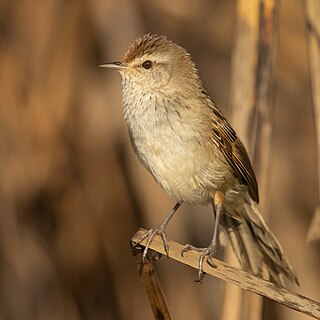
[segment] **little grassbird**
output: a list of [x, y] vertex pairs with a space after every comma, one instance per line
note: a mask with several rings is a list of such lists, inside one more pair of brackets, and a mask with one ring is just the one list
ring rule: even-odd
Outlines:
[[215, 220], [212, 240], [207, 248], [197, 248], [187, 243], [181, 254], [189, 250], [200, 251], [198, 280], [204, 277], [203, 266], [204, 261], [212, 265], [211, 259], [216, 253], [220, 231], [226, 232], [237, 257], [246, 270], [258, 276], [266, 274], [270, 280], [283, 285], [285, 277], [294, 282], [299, 283], [296, 274], [285, 255], [278, 241], [265, 223], [258, 210], [257, 204], [259, 200], [257, 181], [248, 155], [244, 146], [229, 123], [204, 89], [195, 65], [190, 56], [185, 49], [170, 41], [164, 36], [147, 34], [132, 42], [121, 61], [102, 64], [101, 66], [119, 71], [122, 81], [122, 85], [124, 116], [133, 148], [140, 161], [159, 184], [177, 203], [158, 227], [150, 230], [138, 240], [148, 239], [143, 255], [145, 259], [152, 240], [156, 234], [161, 236], [167, 256], [169, 250], [165, 230], [168, 223], [183, 202], [200, 205], [212, 204]]

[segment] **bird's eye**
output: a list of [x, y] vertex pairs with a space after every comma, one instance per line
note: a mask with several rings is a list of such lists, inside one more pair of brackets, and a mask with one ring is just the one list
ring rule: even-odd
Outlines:
[[147, 60], [143, 62], [142, 67], [146, 69], [150, 69], [152, 66], [152, 62], [149, 60]]

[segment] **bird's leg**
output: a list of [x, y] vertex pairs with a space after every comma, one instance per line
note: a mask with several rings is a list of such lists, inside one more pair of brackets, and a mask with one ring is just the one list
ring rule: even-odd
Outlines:
[[214, 257], [217, 251], [218, 240], [219, 230], [219, 225], [221, 217], [224, 213], [223, 203], [224, 201], [224, 195], [221, 191], [216, 191], [213, 200], [213, 208], [215, 215], [215, 221], [213, 235], [210, 245], [206, 248], [198, 248], [188, 244], [185, 245], [181, 253], [182, 257], [185, 252], [190, 250], [194, 250], [200, 252], [202, 252], [199, 259], [199, 266], [198, 277], [197, 282], [201, 282], [205, 274], [203, 270], [203, 263], [205, 259], [210, 266], [214, 268], [217, 267], [212, 263], [211, 258]]
[[180, 206], [181, 206], [182, 202], [177, 202], [170, 212], [169, 213], [157, 228], [149, 230], [138, 239], [135, 245], [135, 247], [141, 243], [144, 239], [148, 239], [147, 240], [144, 251], [143, 252], [143, 256], [142, 261], [144, 262], [146, 258], [151, 242], [152, 242], [155, 235], [160, 235], [164, 245], [164, 247], [167, 257], [169, 257], [169, 248], [167, 239], [165, 231], [165, 229], [171, 219]]

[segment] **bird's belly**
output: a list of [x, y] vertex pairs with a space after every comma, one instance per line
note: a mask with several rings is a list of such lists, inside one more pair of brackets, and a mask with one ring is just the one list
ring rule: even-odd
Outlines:
[[144, 134], [139, 131], [139, 135], [135, 132], [131, 131], [131, 140], [134, 149], [140, 160], [155, 179], [175, 200], [199, 204], [204, 204], [211, 200], [214, 190], [222, 188], [225, 183], [225, 164], [219, 157], [219, 151], [212, 148], [208, 151], [203, 144], [199, 144], [194, 136], [188, 137], [178, 138], [173, 129], [170, 126], [159, 129], [155, 128]]

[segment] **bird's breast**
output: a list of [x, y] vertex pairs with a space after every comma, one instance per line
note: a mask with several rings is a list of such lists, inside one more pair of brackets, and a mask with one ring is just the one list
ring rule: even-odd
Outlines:
[[170, 105], [166, 105], [164, 100], [146, 95], [136, 100], [135, 104], [131, 104], [125, 103], [125, 117], [128, 127], [131, 143], [139, 159], [160, 185], [174, 198], [179, 201], [185, 201], [193, 203], [205, 203], [210, 200], [212, 190], [218, 188], [225, 183], [225, 164], [221, 159], [221, 153], [212, 143], [201, 134], [200, 124], [196, 126], [190, 117], [186, 119], [182, 110], [178, 111]]

